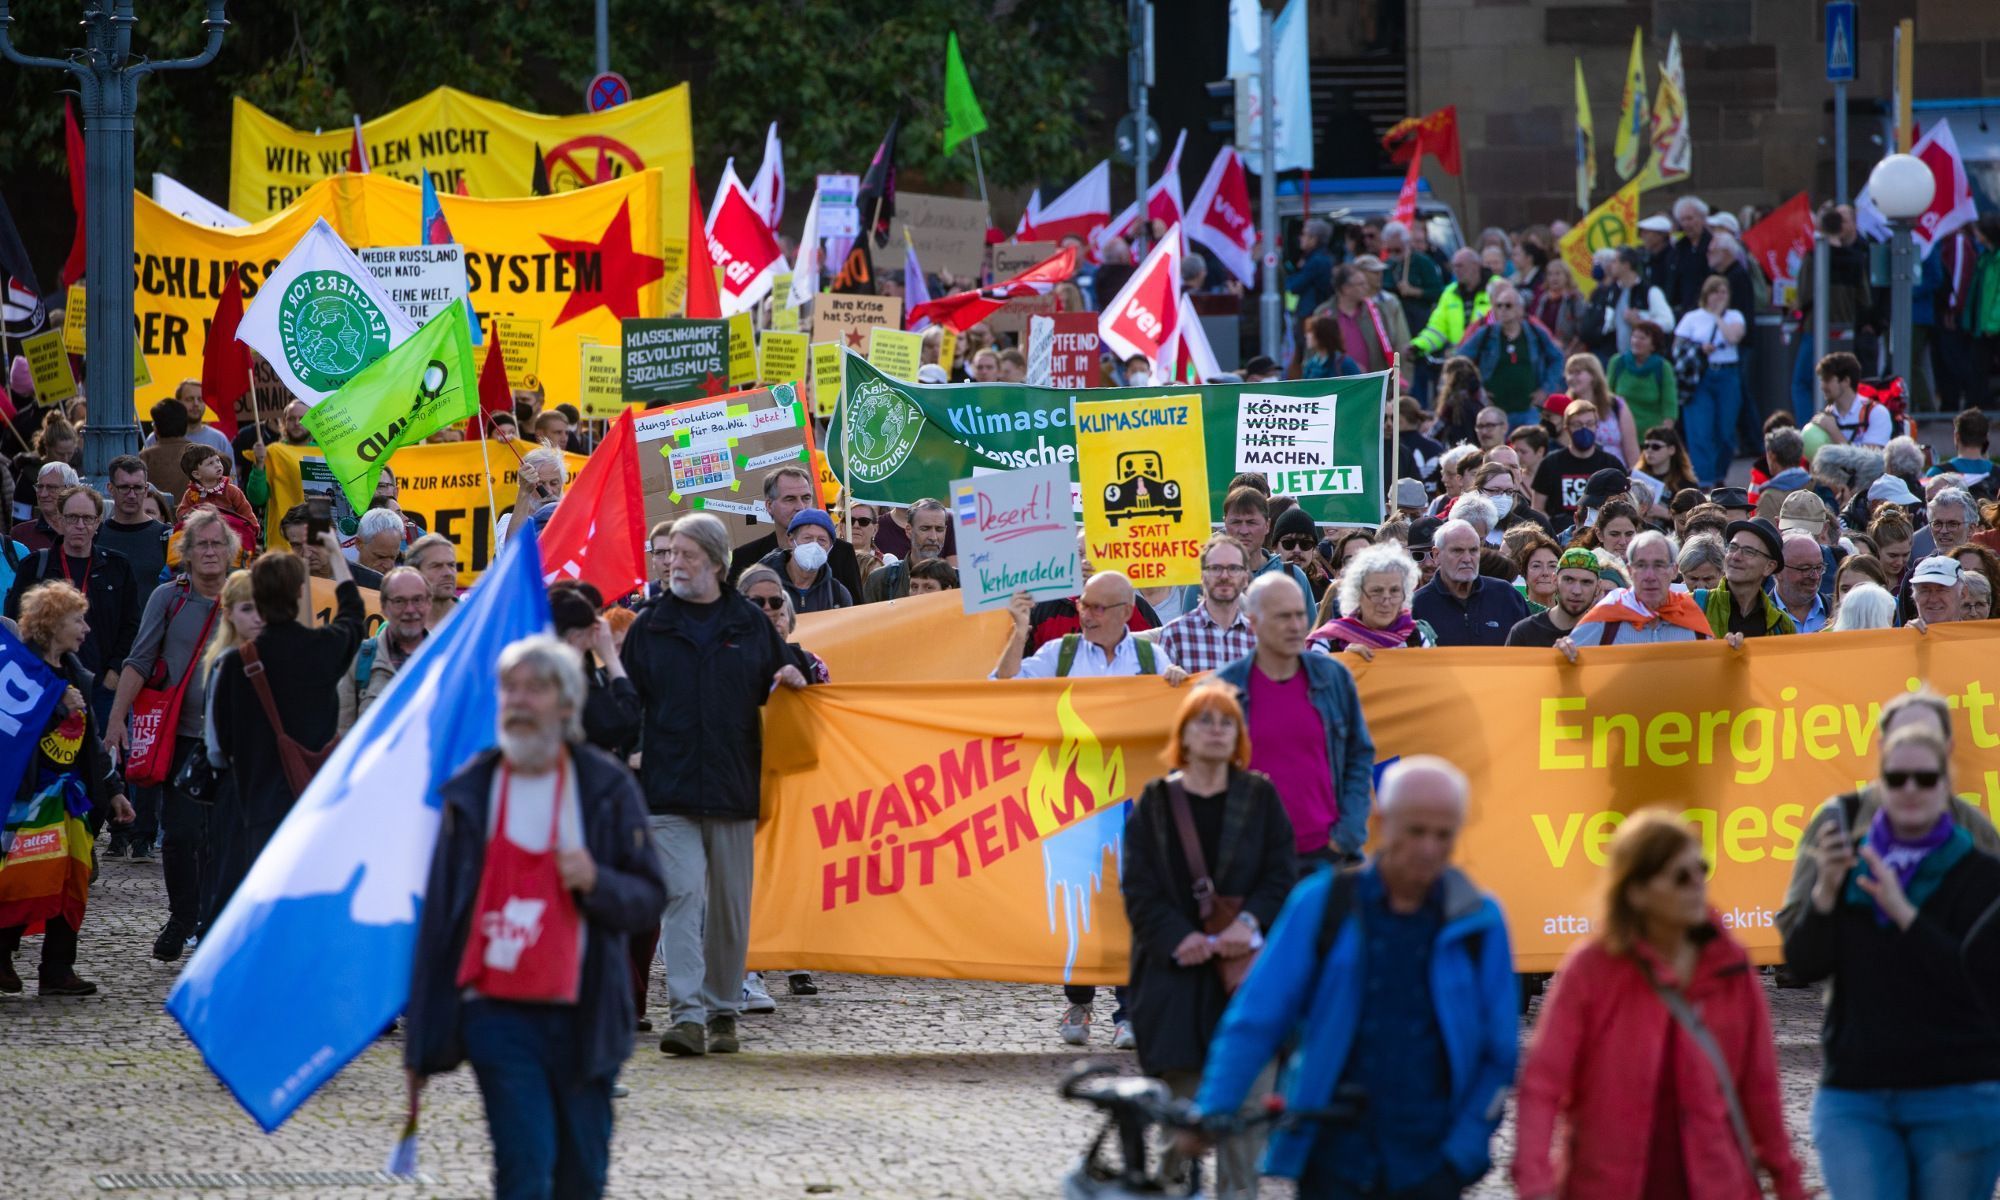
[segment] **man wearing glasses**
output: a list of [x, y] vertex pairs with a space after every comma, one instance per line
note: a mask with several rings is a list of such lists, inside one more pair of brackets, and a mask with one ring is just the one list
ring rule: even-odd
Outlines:
[[47, 580], [61, 579], [85, 594], [89, 629], [77, 656], [97, 686], [92, 698], [93, 710], [102, 719], [109, 711], [121, 666], [130, 652], [139, 626], [140, 608], [131, 563], [121, 554], [95, 544], [106, 509], [104, 498], [86, 485], [76, 485], [63, 490], [56, 507], [59, 542], [22, 560], [5, 603], [5, 615], [17, 619], [21, 600], [31, 588]]
[[340, 712], [337, 727], [343, 736], [375, 700], [385, 693], [393, 679], [429, 634], [432, 597], [431, 586], [420, 571], [410, 566], [394, 566], [383, 575], [378, 599], [385, 623], [378, 634], [361, 642], [350, 668], [338, 685]]
[[[1787, 562], [1788, 544], [1771, 523], [1763, 519], [1738, 520], [1727, 526], [1723, 569], [1724, 581], [1715, 588], [1694, 591], [1694, 600], [1702, 608], [1714, 636], [1727, 639], [1732, 646], [1740, 646], [1744, 638], [1792, 634], [1799, 631], [1793, 619], [1765, 590], [1766, 581]], [[1806, 538], [1804, 544], [1813, 547], [1812, 562], [1816, 567], [1820, 560], [1817, 548]], [[1813, 576], [1810, 587], [1817, 588], [1818, 578]]]
[[1458, 353], [1475, 361], [1490, 401], [1506, 413], [1510, 427], [1534, 423], [1543, 400], [1563, 387], [1563, 355], [1544, 327], [1527, 318], [1521, 296], [1510, 284], [1496, 284], [1491, 289], [1491, 311], [1486, 321], [1478, 324], [1460, 346]]
[[1224, 533], [1212, 537], [1201, 552], [1201, 602], [1168, 624], [1155, 636], [1154, 643], [1170, 660], [1191, 672], [1213, 671], [1252, 652], [1256, 639], [1240, 603], [1249, 579], [1242, 544]]
[[111, 510], [99, 532], [97, 541], [106, 548], [124, 555], [131, 564], [137, 590], [137, 602], [143, 608], [160, 582], [166, 565], [168, 540], [172, 532], [171, 526], [147, 515], [142, 504], [151, 488], [148, 469], [140, 457], [127, 455], [116, 458], [109, 464]]
[[1829, 622], [1828, 607], [1820, 591], [1820, 584], [1827, 571], [1819, 542], [1803, 532], [1787, 531], [1783, 537], [1783, 559], [1776, 581], [1775, 602], [1791, 620], [1798, 633], [1814, 633], [1823, 630]]

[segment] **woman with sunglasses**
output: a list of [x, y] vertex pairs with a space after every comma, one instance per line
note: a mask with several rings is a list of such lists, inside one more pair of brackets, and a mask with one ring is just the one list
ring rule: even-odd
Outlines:
[[2000, 1025], [1962, 957], [1967, 937], [2000, 898], [2000, 860], [1981, 850], [1955, 815], [1949, 742], [1934, 728], [1916, 722], [1887, 733], [1880, 759], [1879, 808], [1864, 824], [1842, 798], [1810, 843], [1815, 869], [1809, 896], [1783, 937], [1786, 962], [1796, 982], [1833, 982], [1822, 1031], [1823, 1066], [1810, 1126], [1832, 1200], [1940, 1200], [1991, 1196], [2000, 1174]]
[[872, 571], [884, 564], [884, 558], [875, 545], [875, 536], [879, 518], [878, 510], [872, 504], [855, 503], [844, 506], [843, 536], [852, 545], [857, 561], [859, 578], [866, 580]]
[[1640, 459], [1637, 470], [1662, 484], [1661, 499], [1648, 509], [1648, 518], [1658, 521], [1671, 521], [1671, 513], [1666, 502], [1685, 489], [1699, 489], [1691, 460], [1677, 430], [1671, 425], [1658, 425], [1646, 430], [1639, 445]]
[[1662, 810], [1644, 810], [1625, 819], [1612, 840], [1597, 934], [1571, 950], [1545, 1002], [1528, 1050], [1517, 1101], [1517, 1151], [1512, 1171], [1517, 1194], [1525, 1199], [1639, 1197], [1649, 1200], [1752, 1200], [1763, 1195], [1763, 1176], [1781, 1200], [1807, 1196], [1785, 1127], [1768, 1006], [1758, 974], [1707, 899], [1708, 872], [1699, 836], [1685, 821]]

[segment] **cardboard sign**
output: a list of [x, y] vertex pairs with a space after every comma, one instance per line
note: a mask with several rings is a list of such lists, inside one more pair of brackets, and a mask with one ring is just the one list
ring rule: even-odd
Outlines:
[[64, 348], [70, 355], [81, 356], [86, 354], [86, 332], [87, 302], [84, 286], [80, 283], [70, 285], [66, 294], [62, 335]]
[[492, 336], [499, 338], [503, 363], [509, 380], [514, 387], [532, 390], [540, 389], [539, 354], [542, 324], [540, 320], [497, 314], [489, 318]]
[[832, 343], [844, 346], [858, 354], [866, 352], [869, 344], [869, 331], [874, 328], [900, 329], [902, 322], [902, 303], [899, 297], [823, 293], [815, 298], [811, 339], [815, 343]]
[[1039, 598], [1076, 596], [1082, 585], [1068, 472], [1060, 463], [978, 475], [952, 483], [951, 495], [957, 533], [963, 611], [969, 614], [1004, 608], [1016, 592], [1024, 590]]
[[1012, 298], [1000, 309], [989, 316], [985, 323], [997, 335], [1010, 335], [1018, 341], [1026, 338], [1028, 318], [1037, 315], [1053, 318], [1057, 313], [1060, 299], [1052, 293]]
[[647, 528], [690, 512], [705, 511], [716, 515], [729, 528], [733, 545], [742, 545], [771, 531], [763, 500], [764, 476], [787, 465], [813, 470], [812, 424], [796, 388], [788, 384], [710, 400], [701, 400], [639, 413], [635, 425]]
[[1008, 242], [993, 246], [993, 276], [996, 281], [1009, 278], [1059, 253], [1061, 248], [1060, 244], [1055, 242]]
[[1098, 331], [1099, 314], [1092, 312], [1077, 313], [1058, 313], [1054, 315], [1051, 353], [1049, 386], [1055, 388], [1080, 389], [1096, 386], [1100, 378], [1100, 357], [1101, 347]]
[[712, 396], [728, 391], [729, 361], [728, 324], [724, 321], [694, 321], [678, 318], [625, 320], [621, 323], [623, 358], [623, 395], [625, 402], [652, 405], [681, 401], [698, 396]]
[[842, 346], [832, 343], [811, 344], [812, 391], [815, 415], [823, 419], [830, 419], [841, 394], [843, 351]]
[[791, 383], [803, 385], [807, 376], [809, 348], [807, 335], [803, 333], [772, 330], [764, 333], [760, 346], [761, 358], [757, 377], [766, 384]]
[[922, 334], [898, 331], [878, 327], [871, 331], [869, 361], [890, 376], [915, 383], [922, 352]]
[[623, 362], [622, 347], [614, 345], [585, 344], [580, 347], [581, 355], [580, 386], [578, 400], [580, 411], [587, 417], [615, 418], [625, 407], [622, 389]]
[[[818, 232], [821, 237], [831, 239], [857, 237], [860, 230], [860, 217], [856, 203], [859, 188], [860, 176], [851, 174], [821, 174], [817, 178], [820, 206], [818, 218]], [[898, 195], [899, 207], [903, 197]]]
[[1052, 366], [1054, 327], [1054, 317], [1036, 315], [1029, 317], [1025, 356], [1027, 361], [1024, 382], [1032, 386], [1045, 387], [1050, 385]]
[[757, 382], [758, 368], [753, 314], [746, 312], [728, 318], [729, 368], [728, 379], [732, 388]]
[[426, 323], [441, 309], [466, 297], [468, 285], [462, 247], [456, 243], [357, 249], [355, 253], [393, 301], [420, 325]]
[[52, 405], [69, 399], [77, 394], [77, 386], [60, 331], [51, 330], [23, 340], [21, 346], [33, 376], [36, 402], [41, 405]]
[[1199, 551], [1210, 534], [1206, 453], [1203, 432], [1202, 395], [1188, 394], [1082, 402], [1075, 404], [1077, 455], [1090, 559], [1098, 570], [1120, 570], [1141, 587], [1200, 582]]
[[[984, 263], [986, 231], [990, 224], [987, 207], [981, 201], [922, 194], [898, 190], [895, 197], [896, 213], [889, 230], [890, 247], [901, 246], [906, 230], [919, 260], [929, 272], [944, 271], [967, 283], [978, 278]], [[825, 201], [822, 197], [822, 231], [825, 235]]]

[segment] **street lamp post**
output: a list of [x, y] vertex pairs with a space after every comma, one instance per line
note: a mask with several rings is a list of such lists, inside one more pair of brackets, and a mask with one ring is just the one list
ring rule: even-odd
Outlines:
[[1891, 370], [1911, 387], [1918, 364], [1912, 361], [1911, 302], [1918, 267], [1912, 235], [1913, 220], [1929, 208], [1935, 194], [1935, 180], [1927, 164], [1910, 154], [1894, 154], [1884, 158], [1871, 172], [1868, 187], [1870, 196], [1891, 225], [1891, 281], [1892, 293]]
[[132, 57], [133, 0], [85, 0], [81, 25], [86, 43], [63, 59], [26, 55], [12, 45], [10, 0], [0, 0], [0, 56], [20, 66], [68, 71], [75, 77], [81, 94], [86, 139], [87, 227], [86, 294], [86, 370], [90, 412], [84, 439], [85, 476], [106, 479], [112, 458], [139, 451], [139, 433], [133, 399], [134, 309], [132, 279], [133, 243], [134, 135], [137, 83], [156, 71], [201, 69], [219, 53], [227, 23], [224, 14], [227, 0], [207, 0], [206, 45], [192, 58], [158, 61]]

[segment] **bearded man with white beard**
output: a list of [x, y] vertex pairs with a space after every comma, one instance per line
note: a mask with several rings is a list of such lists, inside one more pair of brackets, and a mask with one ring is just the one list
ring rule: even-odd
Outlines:
[[612, 1097], [617, 1073], [632, 1049], [637, 1010], [628, 977], [628, 936], [648, 929], [665, 901], [666, 884], [649, 840], [639, 788], [622, 762], [584, 742], [580, 721], [586, 686], [578, 653], [551, 635], [537, 635], [509, 645], [499, 660], [498, 748], [480, 755], [441, 788], [442, 809], [414, 961], [405, 1062], [413, 1107], [427, 1077], [470, 1061], [481, 1091], [494, 1153], [494, 1193], [499, 1196], [554, 1195], [601, 1197], [608, 1173]]

